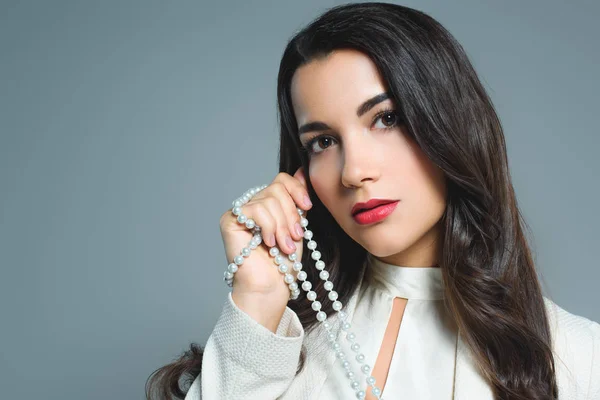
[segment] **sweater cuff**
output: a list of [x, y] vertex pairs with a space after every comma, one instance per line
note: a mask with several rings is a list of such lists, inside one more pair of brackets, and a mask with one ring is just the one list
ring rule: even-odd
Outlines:
[[302, 344], [304, 336], [304, 330], [296, 313], [287, 306], [275, 333], [263, 326], [238, 307], [233, 300], [231, 292], [229, 292], [220, 317], [215, 327], [215, 343], [225, 356], [240, 364], [244, 368], [264, 377], [286, 378], [293, 377], [297, 369]]

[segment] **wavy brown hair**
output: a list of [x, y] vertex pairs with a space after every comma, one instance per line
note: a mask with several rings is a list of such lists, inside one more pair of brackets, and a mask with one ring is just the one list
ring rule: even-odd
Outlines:
[[[540, 285], [524, 231], [526, 225], [518, 207], [509, 171], [503, 129], [493, 105], [463, 48], [443, 26], [427, 14], [407, 7], [385, 3], [352, 3], [331, 8], [295, 35], [288, 43], [281, 60], [278, 77], [277, 94], [280, 129], [279, 171], [292, 174], [302, 165], [307, 172], [309, 160], [300, 143], [290, 95], [291, 80], [298, 67], [338, 49], [354, 49], [370, 56], [387, 85], [408, 133], [431, 161], [444, 171], [447, 184], [447, 206], [441, 221], [444, 238], [440, 263], [444, 285], [446, 306], [451, 312], [485, 379], [490, 383], [497, 399], [557, 399], [558, 392], [548, 319]], [[320, 249], [341, 302], [345, 304], [358, 285], [367, 252], [343, 231], [318, 198], [307, 176], [309, 191], [314, 207], [310, 210], [311, 229], [320, 240]], [[189, 350], [174, 362], [154, 371], [146, 382], [147, 398], [184, 398], [189, 383], [201, 373], [202, 347], [193, 343]], [[313, 312], [301, 298], [288, 304], [297, 314], [306, 331], [310, 332], [317, 323]], [[316, 291], [326, 313], [333, 313], [332, 304], [315, 269], [307, 268], [308, 280], [316, 283]], [[305, 246], [302, 262], [306, 265], [311, 261]], [[303, 350], [297, 370], [302, 369], [305, 355]]]

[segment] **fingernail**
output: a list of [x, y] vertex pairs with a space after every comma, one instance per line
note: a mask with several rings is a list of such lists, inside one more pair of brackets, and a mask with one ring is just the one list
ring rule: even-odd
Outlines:
[[269, 237], [269, 242], [271, 247], [274, 247], [276, 244], [276, 240], [274, 234], [271, 234]]
[[312, 202], [311, 202], [309, 197], [306, 194], [304, 197], [304, 202], [306, 206], [312, 206]]
[[296, 233], [297, 231], [298, 235], [302, 236], [304, 235], [304, 231], [303, 230], [298, 222], [296, 222], [295, 225]]
[[296, 249], [296, 247], [290, 236], [286, 236], [285, 241], [289, 248], [290, 248], [294, 250]]

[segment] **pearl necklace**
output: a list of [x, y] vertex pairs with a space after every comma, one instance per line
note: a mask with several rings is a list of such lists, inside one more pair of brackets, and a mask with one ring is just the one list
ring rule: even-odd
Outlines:
[[[370, 373], [372, 368], [365, 362], [365, 355], [359, 352], [360, 346], [356, 341], [356, 333], [350, 332], [351, 324], [346, 321], [348, 314], [342, 310], [343, 304], [337, 300], [338, 294], [333, 288], [333, 283], [328, 280], [329, 274], [325, 269], [325, 264], [321, 259], [321, 253], [316, 250], [317, 244], [313, 239], [313, 232], [307, 229], [308, 221], [303, 215], [304, 211], [297, 207], [297, 211], [300, 216], [300, 224], [304, 230], [304, 239], [308, 240], [307, 247], [312, 251], [311, 257], [315, 262], [316, 269], [320, 271], [319, 276], [325, 282], [323, 286], [328, 292], [328, 298], [333, 302], [332, 307], [339, 315], [341, 321], [341, 328], [346, 334], [346, 338], [351, 344], [351, 350], [357, 354], [354, 358], [359, 364], [361, 372], [368, 377], [364, 380], [372, 389], [372, 393], [376, 398], [381, 400], [381, 389], [375, 386], [375, 379]], [[312, 302], [311, 307], [316, 312], [316, 319], [321, 322], [328, 333], [327, 337], [340, 362], [346, 373], [346, 377], [350, 380], [350, 385], [358, 399], [364, 399], [366, 394], [351, 367], [350, 362], [346, 359], [346, 355], [342, 350], [330, 323], [326, 321], [327, 317], [326, 313], [321, 310], [321, 304], [316, 298], [317, 294], [312, 290], [312, 284], [307, 279], [307, 273], [302, 270], [303, 266], [295, 252], [286, 257], [293, 263], [292, 269], [297, 272], [297, 279], [303, 282], [301, 286], [306, 293], [306, 298]], [[252, 250], [256, 249], [262, 242], [261, 229], [253, 220], [246, 217], [241, 211], [241, 207], [260, 191], [267, 187], [267, 184], [249, 189], [239, 198], [233, 201], [232, 213], [237, 216], [238, 223], [243, 224], [253, 232], [253, 237], [247, 246], [241, 249], [240, 254], [234, 257], [233, 262], [228, 265], [224, 275], [224, 281], [232, 288], [234, 274], [243, 263], [245, 258], [249, 257]], [[269, 253], [280, 271], [284, 276], [284, 280], [290, 290], [290, 300], [296, 300], [301, 292], [294, 276], [289, 272], [289, 268], [279, 250], [277, 246], [269, 247]]]

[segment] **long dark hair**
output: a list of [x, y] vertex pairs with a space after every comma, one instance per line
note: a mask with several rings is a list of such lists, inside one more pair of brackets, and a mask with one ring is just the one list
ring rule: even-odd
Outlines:
[[[279, 170], [292, 174], [302, 165], [307, 172], [309, 159], [301, 149], [290, 94], [291, 79], [299, 66], [339, 49], [353, 49], [370, 56], [387, 85], [408, 132], [427, 157], [444, 171], [447, 184], [447, 207], [442, 218], [443, 245], [440, 263], [444, 285], [446, 305], [451, 312], [484, 377], [493, 388], [497, 399], [556, 399], [558, 394], [548, 319], [540, 286], [524, 230], [526, 225], [518, 208], [509, 172], [503, 130], [495, 109], [462, 47], [448, 31], [429, 15], [407, 7], [385, 3], [352, 3], [331, 8], [294, 36], [286, 46], [280, 65], [277, 88], [280, 135]], [[309, 212], [313, 232], [320, 240], [320, 249], [341, 302], [345, 304], [358, 285], [367, 252], [342, 230], [315, 194], [307, 173], [307, 181], [314, 206]], [[147, 383], [148, 399], [155, 393], [162, 398], [183, 398], [185, 392], [178, 383], [181, 377], [187, 378], [188, 385], [201, 371], [202, 347], [193, 344], [178, 360], [153, 372]], [[288, 304], [298, 315], [307, 333], [317, 324], [313, 312], [301, 298]], [[332, 304], [314, 268], [307, 268], [308, 279], [312, 282], [327, 314], [333, 314]], [[304, 247], [303, 264], [310, 265], [309, 251]], [[303, 367], [304, 353], [298, 368]]]

